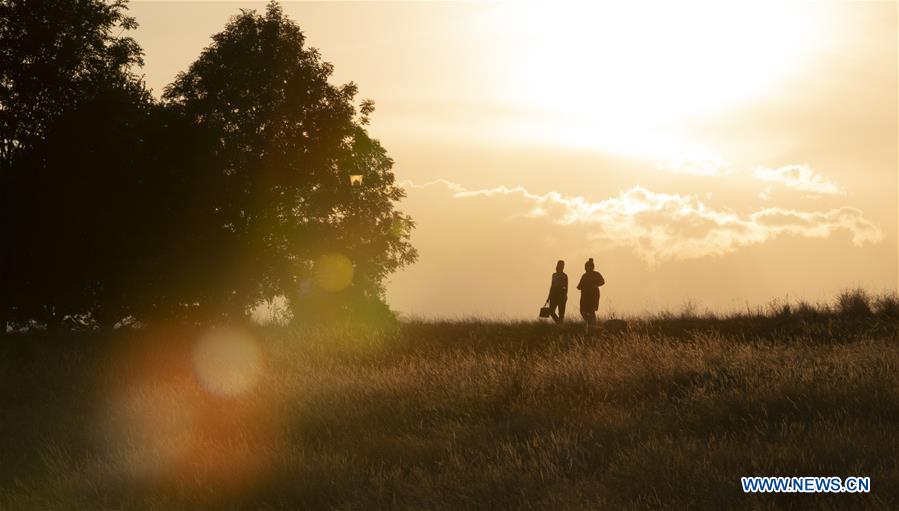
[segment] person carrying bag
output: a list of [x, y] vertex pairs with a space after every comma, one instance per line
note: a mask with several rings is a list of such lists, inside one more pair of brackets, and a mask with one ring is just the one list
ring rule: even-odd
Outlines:
[[558, 260], [556, 267], [556, 272], [552, 274], [551, 281], [551, 285], [546, 302], [540, 310], [540, 318], [550, 317], [558, 324], [562, 324], [564, 321], [565, 310], [567, 301], [568, 281], [567, 274], [563, 272], [565, 264], [563, 260]]

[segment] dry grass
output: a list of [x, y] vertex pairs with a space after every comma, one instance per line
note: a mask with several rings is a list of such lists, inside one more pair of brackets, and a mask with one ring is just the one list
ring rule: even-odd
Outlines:
[[[632, 319], [630, 332], [587, 339], [577, 327], [561, 331], [547, 324], [465, 322], [407, 323], [377, 331], [349, 327], [324, 329], [274, 328], [256, 331], [264, 362], [260, 378], [248, 393], [230, 397], [214, 396], [198, 384], [190, 362], [192, 332], [86, 333], [55, 339], [38, 335], [17, 336], [0, 348], [3, 389], [0, 494], [1, 509], [689, 509], [896, 509], [899, 498], [899, 342], [893, 301], [868, 297], [865, 309], [842, 297], [835, 307], [790, 306], [775, 313], [714, 318], [690, 315]], [[743, 495], [739, 479], [742, 475], [859, 475], [872, 477], [872, 493], [865, 495]]]

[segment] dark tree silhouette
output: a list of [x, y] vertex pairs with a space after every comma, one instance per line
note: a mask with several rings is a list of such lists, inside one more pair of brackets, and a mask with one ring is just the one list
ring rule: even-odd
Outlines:
[[331, 85], [332, 66], [323, 61], [317, 50], [306, 47], [303, 33], [272, 1], [263, 15], [247, 10], [232, 18], [195, 62], [166, 89], [161, 103], [154, 101], [133, 69], [142, 64], [139, 45], [121, 34], [137, 25], [125, 13], [125, 1], [78, 0], [59, 2], [0, 0], [0, 171], [2, 175], [2, 317], [20, 323], [60, 324], [65, 318], [91, 325], [111, 325], [128, 317], [145, 322], [174, 318], [208, 320], [243, 316], [257, 302], [280, 294], [290, 297], [296, 317], [365, 312], [386, 313], [382, 283], [387, 274], [417, 258], [409, 242], [412, 220], [393, 208], [404, 192], [394, 183], [391, 158], [365, 130], [374, 107], [371, 101], [356, 102], [356, 85]]
[[[361, 303], [380, 304], [382, 279], [394, 269], [415, 260], [416, 254], [408, 242], [412, 219], [394, 210], [393, 203], [404, 196], [391, 171], [392, 162], [380, 144], [365, 132], [374, 104], [368, 100], [355, 107], [356, 85], [335, 86], [328, 82], [333, 69], [314, 48], [307, 48], [302, 30], [272, 1], [263, 15], [248, 10], [233, 18], [192, 65], [165, 89], [165, 105], [200, 131], [191, 149], [203, 155], [185, 158], [199, 163], [191, 196], [204, 225], [204, 237], [194, 244], [192, 266], [202, 273], [201, 296], [191, 297], [189, 302], [209, 305], [213, 311], [237, 314], [262, 299], [281, 294], [291, 297], [297, 315], [334, 300], [342, 307]], [[347, 258], [353, 268], [352, 285], [341, 291], [315, 285], [315, 261], [334, 252]], [[362, 175], [362, 184], [352, 185], [350, 175]]]
[[18, 321], [37, 320], [47, 324], [58, 323], [63, 317], [83, 315], [95, 310], [106, 299], [100, 289], [116, 277], [113, 249], [123, 246], [115, 237], [122, 232], [115, 223], [127, 220], [117, 206], [129, 191], [118, 186], [141, 170], [133, 164], [140, 139], [137, 133], [152, 100], [132, 68], [141, 64], [141, 50], [132, 38], [120, 35], [137, 26], [134, 19], [126, 15], [124, 1], [78, 0], [59, 2], [4, 0], [0, 3], [0, 197], [2, 242], [0, 252], [0, 334], [5, 333], [10, 314]]

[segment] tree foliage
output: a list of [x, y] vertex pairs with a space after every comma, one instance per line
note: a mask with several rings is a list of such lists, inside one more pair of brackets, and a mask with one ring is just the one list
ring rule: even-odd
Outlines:
[[142, 63], [141, 50], [133, 39], [119, 34], [136, 27], [136, 21], [125, 14], [123, 1], [82, 0], [62, 2], [7, 0], [0, 3], [0, 188], [4, 242], [0, 262], [2, 285], [0, 312], [22, 322], [29, 320], [47, 324], [109, 307], [108, 293], [115, 282], [126, 277], [117, 272], [121, 262], [112, 257], [129, 247], [121, 239], [129, 230], [127, 200], [141, 174], [138, 153], [142, 150], [140, 131], [151, 106], [151, 98], [132, 68]]
[[[391, 171], [393, 163], [382, 146], [366, 130], [374, 103], [356, 100], [357, 88], [354, 84], [331, 85], [332, 68], [314, 48], [308, 48], [302, 31], [273, 1], [262, 14], [245, 10], [233, 18], [189, 68], [165, 89], [162, 100], [154, 101], [132, 69], [141, 64], [141, 51], [133, 39], [116, 35], [137, 27], [122, 1], [27, 2], [3, 1], [0, 16], [3, 67], [0, 109], [4, 200], [4, 231], [12, 241], [3, 257], [5, 311], [12, 311], [17, 322], [81, 318], [91, 323], [112, 324], [127, 317], [147, 322], [175, 317], [206, 320], [243, 316], [256, 303], [282, 294], [290, 298], [297, 317], [384, 310], [382, 282], [389, 273], [417, 258], [409, 242], [412, 220], [393, 207], [404, 196]], [[350, 278], [327, 280], [334, 270]], [[355, 185], [350, 176], [363, 176]]]

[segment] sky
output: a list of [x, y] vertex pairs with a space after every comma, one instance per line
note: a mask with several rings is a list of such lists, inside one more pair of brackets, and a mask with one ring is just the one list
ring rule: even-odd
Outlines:
[[[606, 279], [598, 315], [609, 317], [693, 306], [698, 311], [754, 310], [775, 301], [829, 302], [841, 289], [859, 287], [878, 292], [897, 289], [897, 3], [878, 3], [604, 3], [285, 2], [284, 10], [335, 68], [333, 83], [357, 82], [361, 97], [376, 101], [370, 129], [395, 161], [394, 173], [408, 195], [397, 207], [417, 221], [412, 242], [421, 255], [417, 263], [389, 277], [387, 303], [407, 317], [442, 318], [488, 317], [514, 319], [534, 317], [545, 299], [557, 259], [566, 260], [569, 279], [576, 282], [590, 256]], [[264, 9], [264, 2], [132, 2], [129, 8], [141, 26], [133, 34], [145, 51], [144, 78], [156, 95], [192, 62], [238, 9]]]

